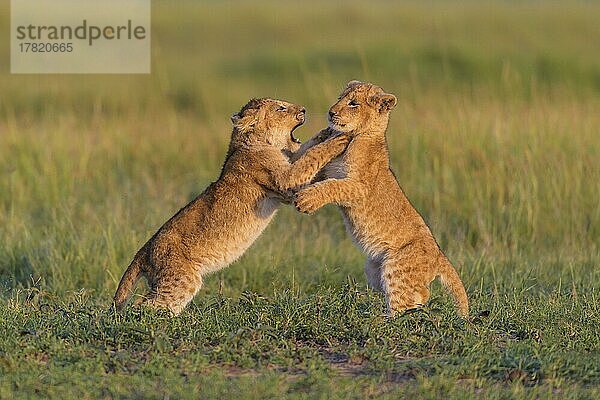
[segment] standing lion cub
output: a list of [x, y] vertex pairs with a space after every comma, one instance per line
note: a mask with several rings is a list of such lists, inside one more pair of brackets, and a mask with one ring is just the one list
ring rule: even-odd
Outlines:
[[233, 130], [228, 153], [218, 180], [209, 185], [205, 191], [164, 224], [138, 252], [122, 277], [114, 298], [117, 308], [122, 308], [139, 277], [147, 278], [150, 290], [143, 301], [148, 305], [168, 309], [178, 315], [200, 289], [205, 275], [225, 267], [237, 259], [253, 243], [266, 227], [289, 190], [309, 182], [324, 165], [343, 152], [349, 141], [348, 135], [338, 136], [313, 147], [291, 164], [288, 158], [299, 146], [299, 142], [293, 135], [292, 131], [304, 122], [305, 110], [300, 106], [273, 99], [253, 99], [232, 117]]
[[329, 109], [329, 128], [320, 132], [302, 146], [297, 154], [339, 132], [350, 134], [352, 139], [345, 153], [328, 164], [317, 176], [324, 179], [299, 191], [296, 196], [296, 206], [301, 212], [311, 213], [328, 203], [334, 203], [340, 206], [348, 232], [367, 255], [365, 270], [370, 287], [385, 292], [389, 314], [421, 306], [428, 301], [430, 284], [438, 275], [453, 295], [461, 315], [466, 317], [469, 311], [467, 296], [463, 285], [455, 269], [439, 247], [423, 219], [406, 197], [390, 168], [385, 132], [387, 128], [390, 110], [396, 105], [396, 96], [384, 92], [380, 87], [352, 80], [342, 93], [338, 102]]

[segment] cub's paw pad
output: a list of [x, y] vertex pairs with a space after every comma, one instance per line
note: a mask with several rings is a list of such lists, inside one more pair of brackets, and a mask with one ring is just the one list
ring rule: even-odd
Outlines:
[[342, 133], [328, 139], [332, 144], [338, 146], [343, 147], [347, 146], [350, 142], [351, 141], [351, 137], [347, 134], [346, 133]]
[[311, 214], [321, 207], [322, 204], [318, 201], [317, 196], [309, 189], [305, 189], [300, 191], [296, 194], [294, 203], [298, 211], [309, 214]]

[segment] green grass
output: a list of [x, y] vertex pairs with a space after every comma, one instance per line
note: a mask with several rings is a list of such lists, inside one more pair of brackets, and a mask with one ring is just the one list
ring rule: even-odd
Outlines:
[[[556, 2], [533, 3], [380, 3], [368, 9], [359, 2], [299, 4], [279, 2], [239, 5], [229, 2], [155, 2], [153, 12], [153, 73], [147, 76], [73, 75], [9, 75], [9, 58], [0, 58], [0, 238], [0, 398], [231, 398], [442, 398], [599, 398], [600, 386], [600, 205], [600, 6], [594, 3]], [[310, 121], [298, 132], [303, 139], [324, 126], [326, 110], [349, 79], [372, 80], [399, 96], [388, 133], [393, 168], [408, 196], [429, 223], [437, 239], [458, 268], [472, 302], [474, 322], [457, 319], [450, 301], [437, 284], [427, 309], [390, 320], [381, 317], [384, 300], [366, 289], [361, 256], [346, 236], [339, 213], [331, 205], [309, 218], [285, 206], [265, 233], [237, 263], [209, 278], [192, 305], [178, 319], [141, 309], [112, 314], [109, 302], [121, 275], [137, 248], [168, 218], [218, 176], [230, 133], [229, 116], [253, 96], [275, 96], [306, 105]], [[8, 6], [0, 5], [0, 32], [8, 33]], [[8, 40], [1, 40], [0, 51], [8, 55]]]
[[[595, 385], [600, 375], [599, 335], [600, 311], [592, 290], [579, 295], [575, 301], [571, 293], [546, 292], [520, 287], [497, 294], [484, 290], [471, 291], [473, 303], [488, 310], [469, 323], [457, 318], [451, 306], [436, 299], [423, 310], [391, 320], [381, 316], [382, 300], [352, 281], [335, 288], [322, 288], [309, 295], [287, 290], [264, 295], [247, 292], [235, 299], [213, 295], [201, 296], [179, 319], [146, 310], [130, 310], [122, 315], [116, 314], [84, 291], [61, 298], [39, 290], [23, 291], [0, 310], [4, 322], [1, 333], [3, 375], [0, 379], [0, 395], [46, 396], [79, 395], [85, 397], [122, 395], [159, 398], [168, 394], [174, 397], [193, 397], [192, 392], [216, 398], [236, 390], [244, 397], [257, 398], [285, 396], [303, 398], [322, 396], [337, 398], [363, 398], [371, 394], [392, 396], [417, 392], [426, 397], [449, 391], [459, 398], [467, 394], [482, 393], [492, 398], [521, 393], [530, 396], [574, 395], [573, 389], [591, 398], [600, 394]], [[8, 349], [19, 349], [17, 355]], [[81, 380], [81, 387], [72, 383]]]

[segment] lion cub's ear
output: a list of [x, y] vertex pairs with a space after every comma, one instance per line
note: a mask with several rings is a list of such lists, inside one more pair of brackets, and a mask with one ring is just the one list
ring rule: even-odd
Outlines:
[[356, 80], [352, 80], [347, 83], [347, 88], [349, 88], [362, 84], [363, 82]]
[[231, 116], [231, 120], [234, 127], [240, 131], [245, 132], [250, 130], [254, 128], [256, 124], [257, 120], [255, 113], [249, 112], [245, 112], [242, 116], [241, 113], [236, 113]]
[[397, 103], [397, 98], [393, 94], [385, 93], [380, 93], [372, 96], [371, 98], [372, 102], [376, 105], [377, 108], [380, 113], [387, 112], [394, 108]]

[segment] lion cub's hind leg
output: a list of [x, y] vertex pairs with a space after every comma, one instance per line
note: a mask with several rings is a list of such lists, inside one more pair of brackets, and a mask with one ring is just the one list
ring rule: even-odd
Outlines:
[[383, 292], [382, 277], [382, 262], [376, 259], [369, 257], [366, 261], [364, 267], [365, 273], [367, 278], [368, 286], [373, 290], [379, 292]]
[[154, 308], [162, 308], [170, 310], [173, 314], [178, 315], [194, 297], [202, 286], [202, 276], [198, 273], [192, 272], [182, 273], [180, 271], [176, 274], [164, 274], [156, 279], [151, 285], [151, 289], [144, 300], [140, 303]]
[[429, 276], [425, 276], [422, 266], [415, 265], [415, 260], [406, 259], [400, 260], [395, 260], [391, 259], [384, 262], [382, 266], [382, 278], [383, 290], [386, 296], [387, 309], [388, 315], [392, 316], [399, 312], [421, 307], [429, 300], [430, 294], [429, 285], [433, 278], [429, 279]]

